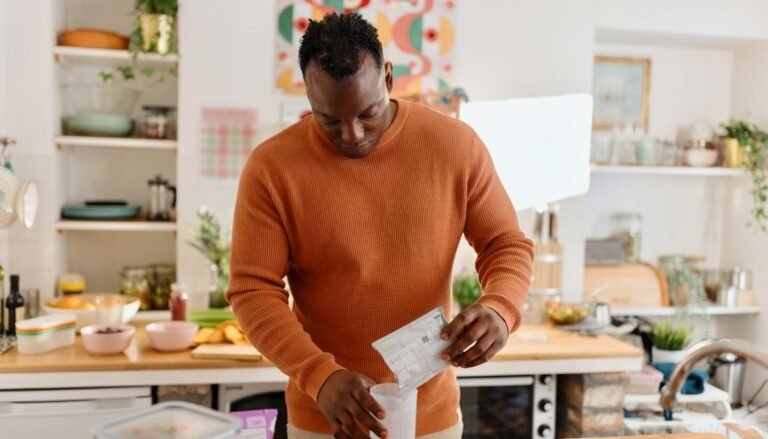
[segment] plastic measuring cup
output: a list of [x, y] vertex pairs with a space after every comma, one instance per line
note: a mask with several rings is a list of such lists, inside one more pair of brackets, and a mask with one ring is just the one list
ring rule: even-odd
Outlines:
[[[403, 392], [400, 391], [396, 383], [385, 383], [372, 386], [370, 392], [373, 397], [382, 407], [386, 413], [385, 419], [381, 422], [387, 430], [389, 439], [414, 439], [416, 428], [417, 396], [417, 390], [415, 389]], [[370, 438], [377, 438], [377, 436], [371, 431]]]

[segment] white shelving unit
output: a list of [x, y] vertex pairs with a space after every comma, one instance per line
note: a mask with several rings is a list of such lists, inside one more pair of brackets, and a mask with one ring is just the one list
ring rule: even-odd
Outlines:
[[[98, 49], [62, 46], [54, 46], [53, 51], [55, 61], [72, 60], [79, 62], [89, 62], [108, 63], [112, 62], [117, 63], [123, 63], [131, 60], [131, 54], [125, 50]], [[178, 55], [174, 54], [163, 55], [155, 54], [139, 54], [136, 61], [151, 63], [159, 63], [172, 64], [178, 62]]]
[[674, 166], [637, 166], [603, 165], [591, 164], [591, 174], [625, 175], [672, 176], [693, 176], [716, 177], [733, 177], [746, 175], [744, 170], [737, 168], [713, 167], [696, 167]]
[[176, 140], [161, 140], [153, 139], [131, 138], [90, 137], [86, 136], [56, 136], [54, 141], [60, 150], [62, 146], [85, 147], [120, 148], [158, 150], [169, 150], [176, 151], [178, 144]]
[[683, 314], [702, 316], [727, 316], [750, 315], [758, 315], [761, 311], [760, 306], [738, 307], [710, 306], [712, 307], [691, 308], [687, 309], [683, 308], [668, 307], [656, 308], [611, 308], [611, 315], [615, 317], [627, 316], [648, 317], [666, 317]]
[[[689, 403], [716, 402], [728, 402], [730, 397], [728, 393], [708, 383], [705, 383], [704, 393], [696, 395], [689, 395], [679, 394], [677, 397], [677, 402], [682, 404]], [[658, 394], [625, 394], [624, 404], [658, 404], [660, 395]]]
[[[150, 193], [147, 181], [158, 174], [176, 187], [179, 142], [175, 140], [141, 138], [139, 133], [132, 137], [115, 137], [66, 135], [62, 130], [62, 117], [76, 111], [74, 99], [64, 88], [71, 84], [102, 84], [101, 72], [108, 71], [118, 76], [117, 86], [130, 88], [138, 92], [131, 109], [125, 109], [138, 127], [143, 106], [164, 106], [178, 108], [178, 77], [170, 71], [178, 68], [182, 61], [177, 54], [133, 54], [128, 51], [48, 45], [54, 83], [53, 112], [54, 130], [48, 138], [54, 166], [52, 176], [55, 180], [56, 193], [51, 196], [47, 209], [58, 213], [64, 205], [79, 204], [89, 200], [120, 200], [132, 205], [147, 206]], [[90, 291], [119, 291], [121, 270], [128, 266], [174, 265], [178, 263], [178, 226], [176, 222], [150, 222], [143, 218], [123, 220], [93, 220], [65, 219], [51, 218], [47, 225], [55, 238], [52, 269], [55, 276], [72, 271], [84, 275]], [[53, 3], [53, 36], [67, 29], [96, 27], [124, 34], [134, 27], [133, 3], [128, 0], [95, 6], [88, 0], [60, 0]], [[135, 73], [135, 79], [123, 80], [115, 69], [123, 66], [132, 66]], [[154, 74], [145, 73], [151, 69]]]
[[67, 220], [61, 220], [56, 223], [56, 230], [60, 232], [69, 231], [91, 231], [114, 232], [177, 232], [177, 224], [173, 222], [130, 221], [89, 221]]

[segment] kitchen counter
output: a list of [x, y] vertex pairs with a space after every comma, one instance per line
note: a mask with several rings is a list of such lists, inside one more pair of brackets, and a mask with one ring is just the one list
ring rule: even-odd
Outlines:
[[[152, 350], [142, 324], [137, 326], [137, 332], [130, 346], [122, 355], [102, 356], [91, 355], [85, 350], [79, 336], [73, 346], [37, 355], [21, 355], [14, 349], [0, 356], [0, 389], [98, 387], [118, 384], [123, 386], [144, 385], [258, 382], [284, 382], [287, 377], [268, 361], [242, 361], [219, 359], [193, 359], [189, 351], [165, 353]], [[490, 362], [475, 368], [458, 370], [458, 376], [495, 376], [514, 375], [613, 372], [640, 369], [642, 361], [642, 350], [608, 336], [586, 337], [565, 332], [549, 326], [523, 326]]]

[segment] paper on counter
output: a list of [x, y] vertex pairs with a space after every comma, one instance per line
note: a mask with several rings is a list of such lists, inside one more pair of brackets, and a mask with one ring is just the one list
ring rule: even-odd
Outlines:
[[438, 307], [399, 329], [372, 343], [373, 348], [380, 353], [388, 367], [395, 375], [400, 391], [415, 389], [426, 382], [450, 365], [440, 357], [442, 352], [449, 347], [451, 341], [443, 341], [440, 337], [440, 331], [447, 323], [443, 315], [442, 308]]

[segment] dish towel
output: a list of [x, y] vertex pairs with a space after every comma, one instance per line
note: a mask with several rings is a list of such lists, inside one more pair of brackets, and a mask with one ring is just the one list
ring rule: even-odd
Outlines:
[[[709, 377], [709, 376], [705, 371], [698, 369], [692, 369], [685, 381], [681, 391], [682, 394], [687, 395], [696, 395], [704, 392], [705, 384]], [[676, 364], [674, 363], [655, 363], [651, 365], [664, 375], [664, 381], [661, 385], [665, 385]]]

